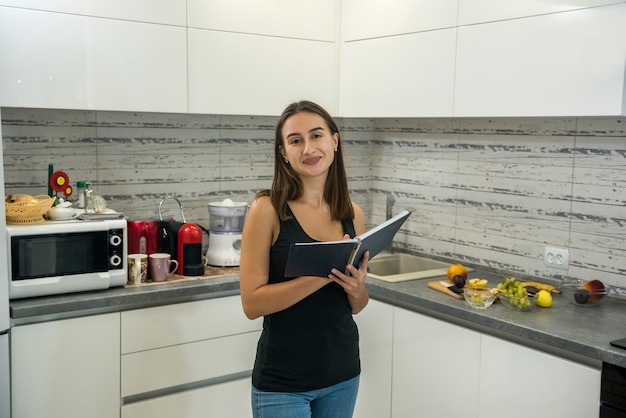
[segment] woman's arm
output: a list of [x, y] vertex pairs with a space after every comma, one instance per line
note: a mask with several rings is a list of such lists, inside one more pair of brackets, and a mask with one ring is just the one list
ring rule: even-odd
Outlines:
[[270, 249], [278, 234], [280, 226], [278, 216], [268, 197], [261, 197], [254, 201], [246, 217], [243, 230], [240, 263], [240, 290], [243, 308], [244, 312], [249, 319], [253, 319], [286, 309], [318, 290], [330, 282], [328, 279], [316, 277], [301, 277], [284, 282], [272, 284], [268, 284], [269, 279]]

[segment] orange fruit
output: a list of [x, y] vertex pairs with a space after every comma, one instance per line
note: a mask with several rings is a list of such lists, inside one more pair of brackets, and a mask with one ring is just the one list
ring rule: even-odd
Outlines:
[[465, 279], [467, 279], [467, 271], [465, 267], [463, 265], [459, 264], [452, 264], [454, 265], [450, 265], [447, 271], [447, 276], [450, 281], [452, 281], [455, 276], [461, 276]]

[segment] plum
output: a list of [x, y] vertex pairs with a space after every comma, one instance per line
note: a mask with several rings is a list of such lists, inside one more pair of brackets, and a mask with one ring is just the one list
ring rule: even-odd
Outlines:
[[539, 291], [540, 290], [536, 287], [531, 285], [529, 285], [525, 286], [526, 289], [528, 294], [530, 295], [534, 295], [538, 293]]
[[454, 285], [455, 286], [460, 289], [461, 289], [465, 286], [466, 278], [460, 275], [455, 275], [457, 276], [454, 276], [452, 281]]
[[577, 289], [574, 294], [574, 298], [577, 304], [586, 304], [590, 297], [590, 292], [585, 289]]

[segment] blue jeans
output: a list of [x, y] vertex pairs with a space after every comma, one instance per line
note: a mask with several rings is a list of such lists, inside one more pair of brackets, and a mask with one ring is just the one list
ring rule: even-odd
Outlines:
[[258, 418], [352, 418], [354, 410], [359, 386], [359, 376], [332, 386], [312, 391], [288, 393], [284, 392], [271, 392], [261, 391], [252, 386], [251, 394], [253, 417]]

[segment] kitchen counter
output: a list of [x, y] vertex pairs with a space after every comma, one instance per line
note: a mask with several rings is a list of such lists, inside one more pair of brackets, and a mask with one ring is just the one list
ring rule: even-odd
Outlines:
[[[530, 312], [518, 312], [498, 303], [484, 310], [473, 309], [463, 300], [459, 300], [427, 287], [428, 279], [390, 283], [368, 277], [367, 286], [372, 298], [397, 306], [438, 318], [577, 361], [599, 367], [602, 361], [626, 368], [626, 351], [609, 345], [610, 340], [626, 337], [626, 303], [605, 299], [599, 307], [577, 307], [558, 294], [553, 295], [553, 306], [548, 309], [534, 307]], [[11, 320], [13, 326], [29, 323], [109, 312], [114, 312], [205, 299], [235, 295], [239, 293], [239, 280], [238, 271], [232, 274], [187, 281], [179, 281], [62, 295], [14, 300], [10, 301]], [[486, 272], [476, 271], [470, 276], [488, 278], [492, 285], [502, 280], [502, 276]]]

